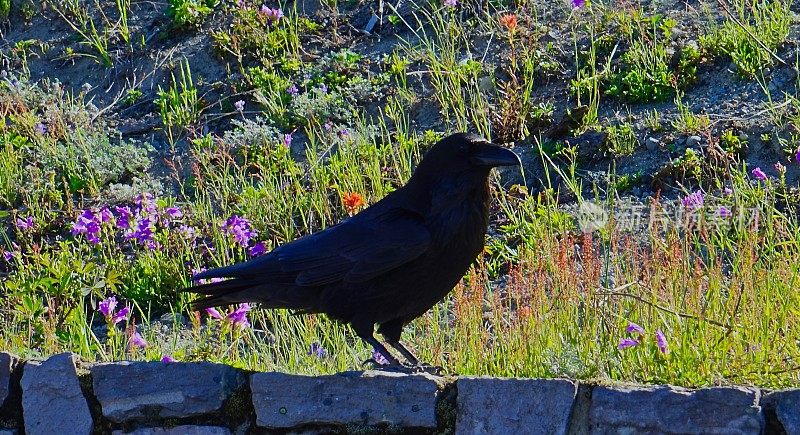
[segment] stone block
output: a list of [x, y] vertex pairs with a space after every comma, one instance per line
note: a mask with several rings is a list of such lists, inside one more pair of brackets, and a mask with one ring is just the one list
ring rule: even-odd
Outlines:
[[462, 377], [457, 380], [457, 408], [456, 435], [521, 433], [530, 434], [566, 434], [569, 428], [569, 421], [577, 392], [577, 383], [567, 380], [556, 379], [552, 380], [475, 377]]
[[325, 376], [303, 376], [278, 373], [256, 373], [251, 378], [251, 388], [258, 426], [268, 428], [289, 428], [306, 424], [333, 425], [362, 424], [367, 425], [378, 425], [382, 424], [410, 428], [436, 428], [436, 401], [439, 390], [436, 377], [426, 375], [411, 375], [374, 371], [361, 372], [349, 372]]

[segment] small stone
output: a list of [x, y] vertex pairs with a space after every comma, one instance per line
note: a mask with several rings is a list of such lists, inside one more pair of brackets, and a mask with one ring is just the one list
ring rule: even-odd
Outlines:
[[800, 389], [778, 391], [767, 394], [763, 399], [761, 403], [763, 407], [774, 411], [778, 420], [787, 434], [800, 434], [800, 404]]
[[482, 377], [462, 377], [457, 380], [457, 394], [458, 411], [455, 431], [457, 435], [478, 434], [524, 433], [529, 434], [567, 434], [569, 427], [569, 421], [577, 392], [577, 383], [567, 380], [513, 379], [506, 379]]
[[193, 363], [129, 362], [95, 364], [91, 368], [94, 393], [101, 406], [103, 415], [113, 422], [140, 421], [151, 421], [161, 418], [190, 417], [219, 411], [230, 396], [245, 383], [245, 377], [241, 372], [229, 366], [204, 362]]
[[737, 434], [760, 434], [765, 426], [764, 417], [759, 406], [760, 390], [742, 387], [717, 387], [692, 390], [672, 386], [634, 387], [608, 387], [598, 386], [593, 389], [589, 414], [590, 433], [602, 434], [635, 433], [685, 433], [689, 434], [712, 433]]
[[112, 435], [230, 435], [231, 431], [227, 427], [210, 426], [180, 425], [168, 428], [140, 428], [127, 432], [120, 430], [116, 430], [112, 432]]
[[369, 371], [365, 372], [347, 372], [325, 376], [306, 376], [277, 373], [257, 373], [251, 376], [252, 399], [257, 418], [256, 423], [261, 428], [289, 428], [306, 424], [329, 425], [367, 425], [386, 424], [406, 428], [436, 428], [436, 400], [439, 388], [435, 377], [422, 374], [409, 375], [398, 373]]
[[69, 434], [92, 434], [93, 422], [89, 407], [81, 389], [75, 364], [77, 357], [69, 352], [50, 357], [44, 361], [29, 361], [25, 365], [21, 381], [23, 414], [25, 431], [27, 435], [66, 433], [64, 428], [69, 428]]
[[693, 136], [689, 136], [686, 141], [686, 146], [690, 148], [693, 148], [698, 146], [702, 140], [701, 136], [694, 135]]
[[748, 134], [745, 132], [743, 131], [738, 134], [738, 139], [742, 142], [747, 142], [749, 138]]
[[649, 137], [646, 141], [646, 148], [650, 151], [654, 151], [658, 149], [661, 143], [662, 142], [658, 139], [653, 137]]

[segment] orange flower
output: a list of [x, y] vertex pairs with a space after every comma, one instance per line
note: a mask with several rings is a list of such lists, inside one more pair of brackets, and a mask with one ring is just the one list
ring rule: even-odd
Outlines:
[[509, 32], [513, 32], [516, 30], [518, 21], [517, 20], [517, 16], [514, 14], [504, 14], [499, 19], [500, 24], [504, 26]]
[[355, 214], [356, 210], [366, 204], [363, 198], [359, 193], [355, 192], [348, 192], [343, 195], [342, 199], [342, 203], [346, 210], [349, 215]]

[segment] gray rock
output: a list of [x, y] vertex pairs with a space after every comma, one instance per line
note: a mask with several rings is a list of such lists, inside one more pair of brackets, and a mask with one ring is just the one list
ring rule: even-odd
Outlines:
[[278, 373], [256, 373], [251, 378], [252, 398], [257, 418], [256, 423], [259, 427], [274, 428], [289, 428], [303, 424], [323, 424], [334, 425], [357, 424], [372, 425], [383, 423], [410, 428], [436, 428], [436, 400], [439, 390], [436, 377], [426, 375], [409, 375], [394, 373], [368, 371], [364, 372], [347, 372], [334, 375], [313, 377]]
[[0, 435], [18, 435], [18, 433], [16, 430], [10, 429], [0, 429]]
[[649, 137], [646, 141], [646, 148], [650, 151], [654, 151], [658, 149], [661, 143], [662, 142], [658, 139], [653, 137]]
[[800, 389], [779, 391], [768, 394], [764, 397], [761, 403], [764, 408], [774, 410], [777, 418], [787, 434], [800, 434]]
[[112, 435], [230, 435], [231, 431], [227, 427], [211, 426], [180, 425], [168, 428], [140, 428], [127, 432], [120, 430], [116, 430], [112, 432]]
[[589, 431], [594, 434], [625, 434], [634, 433], [691, 434], [709, 433], [726, 434], [760, 434], [766, 424], [759, 403], [760, 391], [743, 387], [717, 387], [693, 390], [669, 386], [638, 387], [606, 387], [598, 386], [593, 390], [589, 415]]
[[577, 391], [577, 383], [565, 380], [511, 379], [462, 377], [457, 380], [457, 407], [456, 434], [504, 434], [508, 433], [543, 434], [567, 434], [570, 418]]
[[689, 136], [686, 141], [686, 146], [691, 148], [692, 147], [697, 147], [703, 139], [700, 136], [694, 135], [693, 136]]
[[8, 353], [2, 352], [0, 355], [0, 407], [2, 407], [11, 390], [12, 374], [19, 360], [18, 357]]
[[141, 420], [152, 421], [159, 418], [182, 417], [190, 417], [218, 411], [235, 390], [244, 385], [245, 377], [243, 373], [229, 366], [203, 362], [193, 363], [131, 362], [97, 364], [91, 367], [94, 393], [101, 406], [103, 415], [113, 422]]
[[21, 381], [23, 414], [25, 433], [29, 435], [44, 434], [92, 434], [93, 420], [86, 400], [82, 393], [75, 364], [77, 357], [69, 352], [50, 357], [44, 361], [30, 361], [26, 363]]

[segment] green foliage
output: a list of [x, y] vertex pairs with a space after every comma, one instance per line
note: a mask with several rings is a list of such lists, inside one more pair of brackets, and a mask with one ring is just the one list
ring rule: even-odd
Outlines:
[[754, 76], [765, 67], [772, 65], [775, 60], [772, 54], [783, 45], [789, 35], [792, 22], [791, 1], [771, 0], [742, 0], [735, 2], [737, 16], [726, 20], [721, 26], [713, 28], [709, 33], [700, 37], [700, 44], [703, 49], [716, 56], [726, 55], [738, 67], [738, 71], [741, 75], [750, 77]]
[[8, 18], [11, 10], [11, 0], [0, 0], [0, 20], [4, 20]]
[[628, 123], [609, 126], [606, 129], [607, 136], [604, 145], [605, 152], [616, 157], [631, 155], [635, 150], [638, 145], [638, 140], [633, 129], [632, 125]]
[[202, 23], [206, 16], [212, 13], [214, 8], [219, 4], [219, 0], [169, 0], [169, 5], [167, 11], [167, 16], [173, 20], [173, 24], [179, 28], [183, 28], [192, 26], [197, 27]]
[[159, 86], [158, 96], [154, 102], [158, 108], [169, 142], [174, 145], [184, 130], [196, 123], [199, 119], [203, 108], [197, 89], [194, 85], [188, 60], [180, 64], [180, 77], [179, 81], [172, 73], [172, 84], [166, 91]]

